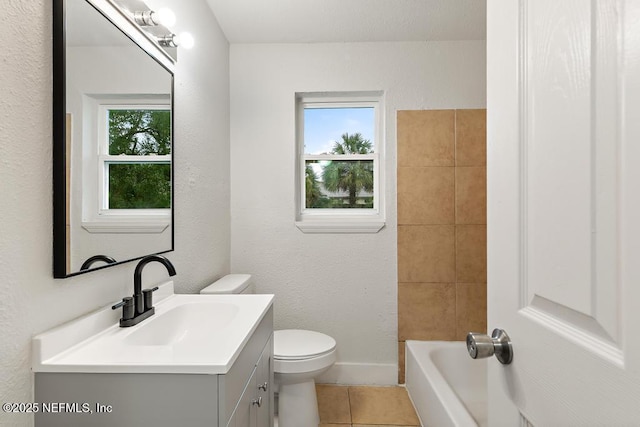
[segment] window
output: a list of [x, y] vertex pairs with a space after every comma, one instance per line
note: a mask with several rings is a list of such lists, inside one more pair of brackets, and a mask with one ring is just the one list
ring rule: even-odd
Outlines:
[[101, 127], [106, 134], [100, 138], [99, 163], [98, 169], [101, 193], [100, 198], [100, 214], [134, 213], [138, 210], [170, 209], [171, 205], [171, 120], [170, 111], [167, 106], [159, 105], [100, 105], [100, 115], [106, 122]]
[[172, 132], [171, 99], [164, 95], [119, 96], [97, 95], [84, 97], [81, 149], [83, 158], [93, 161], [83, 161], [81, 186], [82, 196], [82, 227], [91, 233], [162, 233], [171, 224], [172, 184]]
[[380, 167], [382, 148], [380, 108], [381, 94], [348, 94], [326, 95], [300, 94], [297, 98], [298, 149], [299, 159], [297, 168], [299, 188], [297, 225], [303, 232], [376, 232], [384, 225]]

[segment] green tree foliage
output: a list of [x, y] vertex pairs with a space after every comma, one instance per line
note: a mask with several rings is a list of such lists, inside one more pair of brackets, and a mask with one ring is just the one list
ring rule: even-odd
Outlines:
[[169, 110], [109, 110], [109, 155], [124, 155], [166, 155], [171, 153], [171, 116]]
[[171, 164], [152, 163], [150, 164], [110, 164], [109, 169], [109, 209], [159, 209], [171, 207]]
[[305, 168], [305, 195], [306, 199], [305, 204], [306, 207], [319, 207], [319, 201], [323, 196], [320, 189], [320, 185], [316, 174], [311, 165], [307, 164]]
[[[339, 207], [357, 208], [373, 207], [373, 201], [368, 198], [370, 200], [362, 200], [359, 205], [357, 196], [360, 191], [373, 191], [373, 162], [369, 160], [346, 160], [344, 161], [331, 161], [323, 170], [322, 176], [324, 185], [327, 190], [333, 192], [343, 191], [348, 192], [348, 205], [343, 205]], [[333, 154], [367, 154], [373, 152], [372, 144], [369, 140], [365, 140], [359, 132], [351, 135], [344, 133], [340, 142], [336, 142], [331, 152]]]
[[[171, 207], [171, 165], [164, 163], [118, 163], [109, 165], [109, 209], [154, 209]], [[171, 118], [169, 110], [152, 110], [133, 109], [129, 110], [109, 110], [109, 155], [136, 155], [140, 156], [157, 155], [167, 155], [171, 153]]]

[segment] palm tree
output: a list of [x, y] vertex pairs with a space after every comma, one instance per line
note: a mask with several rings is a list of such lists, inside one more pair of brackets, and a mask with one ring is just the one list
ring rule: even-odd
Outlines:
[[[357, 207], [357, 194], [361, 191], [373, 191], [373, 162], [370, 160], [352, 160], [336, 161], [334, 160], [324, 168], [322, 175], [325, 188], [330, 192], [344, 191], [348, 192], [348, 207], [353, 208]], [[368, 154], [373, 152], [372, 144], [369, 140], [365, 140], [360, 133], [351, 134], [343, 133], [341, 142], [336, 142], [330, 154]]]
[[311, 165], [307, 164], [305, 168], [305, 191], [306, 201], [305, 206], [308, 208], [313, 208], [318, 207], [318, 201], [322, 198], [322, 194], [320, 189], [320, 185], [316, 174]]

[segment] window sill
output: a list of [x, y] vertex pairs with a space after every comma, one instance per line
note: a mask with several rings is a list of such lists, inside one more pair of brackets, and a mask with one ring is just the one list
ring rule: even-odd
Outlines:
[[142, 221], [122, 220], [115, 220], [101, 221], [88, 221], [82, 222], [82, 228], [93, 234], [128, 233], [151, 234], [159, 234], [169, 227], [171, 221], [167, 220], [146, 220]]
[[328, 234], [356, 234], [369, 233], [371, 234], [379, 232], [385, 225], [384, 221], [379, 219], [373, 220], [361, 220], [329, 219], [321, 220], [304, 220], [295, 222], [296, 227], [304, 233], [311, 234], [325, 233]]

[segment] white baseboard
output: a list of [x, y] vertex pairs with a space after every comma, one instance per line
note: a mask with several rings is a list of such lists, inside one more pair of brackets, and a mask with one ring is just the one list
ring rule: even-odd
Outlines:
[[333, 384], [356, 385], [398, 385], [398, 364], [377, 364], [355, 363], [339, 363], [334, 364], [330, 369], [315, 380], [319, 384]]

